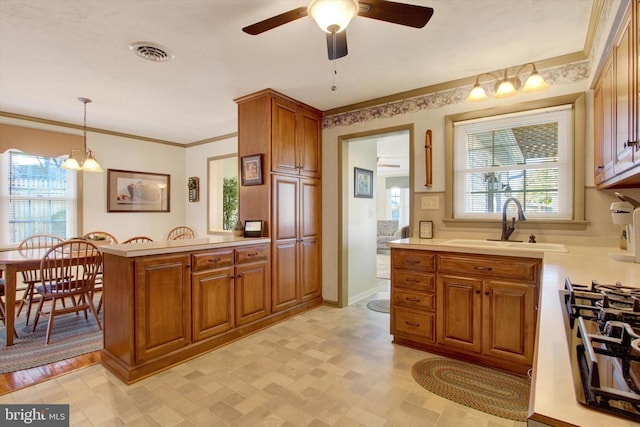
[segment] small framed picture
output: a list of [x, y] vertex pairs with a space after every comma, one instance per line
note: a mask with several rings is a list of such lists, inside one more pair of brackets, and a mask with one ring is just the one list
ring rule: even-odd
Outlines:
[[244, 226], [244, 237], [262, 237], [263, 221], [261, 220], [246, 220]]
[[259, 185], [263, 184], [262, 161], [263, 154], [254, 154], [256, 155], [243, 156], [241, 159], [241, 181], [243, 186]]
[[373, 198], [373, 171], [359, 168], [355, 166], [354, 171], [354, 197], [359, 198]]
[[419, 237], [422, 239], [429, 239], [433, 238], [433, 222], [431, 221], [420, 221], [419, 224]]

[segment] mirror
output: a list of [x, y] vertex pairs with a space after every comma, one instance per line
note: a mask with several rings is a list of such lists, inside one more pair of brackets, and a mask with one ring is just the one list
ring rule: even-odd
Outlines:
[[236, 153], [230, 155], [208, 158], [208, 234], [226, 233], [232, 230], [238, 219], [239, 206], [238, 205], [238, 158]]

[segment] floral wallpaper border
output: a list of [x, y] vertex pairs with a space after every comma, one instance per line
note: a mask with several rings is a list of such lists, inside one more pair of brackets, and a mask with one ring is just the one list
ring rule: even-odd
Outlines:
[[[327, 129], [342, 126], [347, 126], [357, 123], [383, 118], [389, 118], [399, 115], [413, 113], [421, 110], [436, 109], [451, 105], [465, 103], [473, 85], [466, 86], [414, 97], [325, 117], [323, 121], [323, 129]], [[589, 77], [590, 64], [589, 60], [585, 60], [538, 71], [549, 85], [554, 85], [574, 83]], [[482, 85], [488, 94], [492, 94], [494, 81]]]

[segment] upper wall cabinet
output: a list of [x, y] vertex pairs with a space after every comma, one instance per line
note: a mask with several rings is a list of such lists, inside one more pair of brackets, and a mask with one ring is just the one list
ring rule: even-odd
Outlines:
[[314, 177], [320, 177], [321, 142], [321, 115], [316, 111], [305, 108], [300, 105], [278, 97], [274, 97], [271, 102], [272, 116], [272, 152], [271, 171], [276, 172]]
[[640, 162], [638, 120], [639, 105], [638, 98], [638, 51], [640, 32], [638, 28], [638, 0], [631, 3], [616, 37], [594, 89], [594, 181], [598, 188], [611, 188], [635, 185], [640, 184]]

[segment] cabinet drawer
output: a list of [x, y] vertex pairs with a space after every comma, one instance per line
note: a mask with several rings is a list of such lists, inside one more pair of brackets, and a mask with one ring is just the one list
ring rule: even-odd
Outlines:
[[414, 292], [398, 289], [394, 289], [393, 294], [393, 305], [398, 306], [426, 310], [435, 310], [435, 293], [422, 293]]
[[392, 285], [395, 287], [400, 287], [414, 290], [425, 291], [431, 291], [435, 290], [435, 275], [426, 273], [415, 272], [410, 270], [392, 269]]
[[233, 249], [224, 249], [226, 250], [221, 250], [195, 254], [192, 255], [192, 271], [199, 271], [223, 267], [232, 266], [233, 264]]
[[434, 253], [420, 250], [410, 250], [392, 249], [391, 253], [392, 261], [392, 267], [417, 269], [430, 272], [435, 271], [435, 264], [436, 256]]
[[425, 312], [395, 307], [392, 311], [391, 324], [391, 332], [393, 335], [404, 336], [422, 341], [435, 342], [435, 313], [429, 312]]
[[235, 261], [237, 264], [258, 261], [267, 260], [268, 256], [268, 249], [266, 245], [256, 246], [244, 247], [236, 248]]
[[443, 273], [458, 274], [472, 274], [475, 276], [480, 276], [495, 277], [503, 279], [514, 279], [523, 281], [536, 282], [539, 278], [541, 265], [540, 260], [527, 258], [505, 257], [497, 257], [466, 255], [461, 254], [457, 255], [448, 254], [439, 256], [438, 263], [439, 272]]

